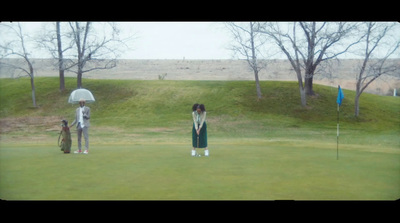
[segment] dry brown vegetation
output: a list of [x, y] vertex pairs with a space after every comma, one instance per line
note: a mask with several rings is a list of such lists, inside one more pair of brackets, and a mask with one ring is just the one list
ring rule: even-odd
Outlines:
[[[246, 60], [159, 60], [133, 59], [119, 59], [116, 68], [108, 70], [99, 70], [85, 74], [83, 78], [104, 79], [123, 79], [146, 80], [158, 80], [160, 75], [166, 80], [254, 80], [254, 76], [247, 64]], [[358, 65], [362, 60], [352, 59], [336, 60], [330, 62], [330, 64], [321, 64], [321, 70], [314, 77], [314, 83], [337, 87], [339, 85], [346, 89], [354, 90], [356, 81], [355, 78], [359, 69]], [[297, 81], [295, 73], [287, 60], [269, 60], [267, 67], [259, 72], [260, 80], [272, 80]], [[377, 94], [388, 95], [396, 88], [400, 88], [400, 79], [387, 76], [382, 76], [372, 83], [365, 92]], [[53, 65], [55, 61], [51, 59], [34, 59], [34, 66], [36, 70], [36, 77], [58, 76], [58, 72], [55, 65]], [[0, 77], [17, 77], [18, 73], [10, 70], [3, 66], [0, 69]], [[66, 72], [65, 77], [76, 77], [76, 74], [72, 72]], [[19, 59], [10, 59], [14, 63], [18, 63]], [[400, 59], [395, 60], [400, 64]]]

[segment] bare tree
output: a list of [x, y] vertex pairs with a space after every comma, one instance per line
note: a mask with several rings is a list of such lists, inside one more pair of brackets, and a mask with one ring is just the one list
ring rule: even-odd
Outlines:
[[59, 75], [60, 91], [64, 91], [65, 89], [64, 69], [63, 56], [63, 51], [61, 37], [61, 33], [60, 22], [56, 22], [56, 26], [57, 44], [58, 57]]
[[[82, 74], [88, 72], [100, 69], [110, 69], [116, 67], [116, 60], [121, 47], [122, 46], [128, 48], [126, 42], [129, 38], [123, 40], [119, 39], [119, 30], [114, 23], [106, 23], [102, 30], [95, 30], [93, 23], [89, 22], [84, 23], [76, 22], [70, 22], [69, 27], [71, 28], [70, 37], [74, 42], [76, 49], [76, 60], [64, 60], [66, 70], [71, 70], [77, 74], [77, 88], [82, 88]], [[104, 30], [106, 25], [109, 25], [110, 31], [108, 32]], [[77, 70], [72, 70], [76, 66]], [[101, 35], [101, 31], [103, 31], [103, 35]]]
[[[383, 75], [398, 75], [398, 70], [400, 69], [400, 65], [394, 61], [389, 59], [389, 57], [399, 50], [400, 40], [398, 36], [396, 36], [394, 41], [390, 41], [388, 37], [391, 36], [387, 34], [399, 23], [366, 22], [361, 32], [364, 37], [361, 49], [364, 58], [360, 67], [360, 71], [356, 77], [356, 85], [355, 108], [355, 117], [359, 116], [359, 109], [360, 111], [359, 102], [360, 96], [369, 85], [378, 78]], [[374, 58], [374, 53], [380, 50], [384, 52], [384, 54]]]
[[33, 107], [37, 107], [36, 100], [36, 95], [34, 79], [34, 69], [31, 61], [29, 57], [30, 54], [26, 46], [26, 39], [29, 37], [23, 33], [20, 23], [15, 24], [4, 24], [0, 24], [0, 25], [11, 32], [7, 32], [12, 35], [12, 40], [7, 41], [0, 43], [0, 49], [2, 50], [1, 54], [3, 59], [10, 56], [15, 56], [19, 57], [23, 59], [25, 63], [17, 64], [5, 63], [4, 61], [0, 61], [0, 63], [4, 65], [9, 66], [14, 69], [19, 70], [26, 74], [30, 77], [31, 88], [32, 92], [32, 99]]
[[[320, 63], [334, 58], [341, 54], [345, 53], [349, 48], [359, 41], [358, 39], [349, 44], [343, 44], [341, 41], [345, 39], [353, 31], [356, 26], [356, 23], [350, 23], [340, 22], [336, 23], [330, 22], [308, 22], [278, 23], [266, 22], [268, 23], [263, 23], [258, 31], [273, 39], [275, 43], [287, 57], [296, 73], [300, 92], [302, 106], [306, 106], [306, 95], [314, 95], [313, 86], [313, 78], [316, 70]], [[302, 71], [304, 71], [304, 85], [303, 80]]]
[[257, 95], [258, 99], [261, 99], [262, 95], [259, 80], [259, 76], [258, 74], [266, 65], [264, 60], [263, 62], [258, 59], [258, 55], [260, 55], [260, 49], [263, 45], [263, 41], [261, 41], [259, 37], [260, 33], [255, 32], [258, 30], [259, 23], [251, 22], [247, 24], [239, 24], [231, 22], [225, 24], [228, 29], [229, 29], [232, 34], [236, 44], [232, 45], [231, 49], [235, 53], [245, 57], [248, 64], [254, 73], [256, 83], [256, 87]]
[[[59, 71], [59, 89], [61, 92], [65, 90], [65, 85], [64, 74], [65, 72], [64, 55], [67, 51], [71, 49], [73, 45], [73, 41], [67, 41], [67, 45], [65, 40], [68, 40], [65, 35], [61, 32], [62, 28], [65, 30], [65, 26], [61, 28], [62, 22], [57, 22], [55, 23], [51, 23], [51, 28], [42, 27], [41, 34], [36, 36], [36, 42], [38, 47], [42, 49], [46, 49], [50, 54], [57, 62], [54, 64]], [[64, 42], [64, 47], [62, 46]]]

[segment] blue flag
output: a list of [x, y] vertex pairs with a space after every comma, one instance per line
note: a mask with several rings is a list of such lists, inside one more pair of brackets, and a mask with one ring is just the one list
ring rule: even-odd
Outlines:
[[343, 91], [342, 90], [339, 84], [338, 88], [338, 92], [337, 101], [336, 101], [339, 106], [340, 106], [344, 97]]

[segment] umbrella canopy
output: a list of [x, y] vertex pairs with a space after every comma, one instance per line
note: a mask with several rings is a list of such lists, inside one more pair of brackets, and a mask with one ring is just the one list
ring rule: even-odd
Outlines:
[[68, 100], [68, 103], [74, 104], [78, 104], [81, 99], [83, 99], [87, 102], [85, 103], [90, 103], [95, 102], [95, 99], [93, 95], [89, 90], [85, 89], [77, 89], [72, 92]]

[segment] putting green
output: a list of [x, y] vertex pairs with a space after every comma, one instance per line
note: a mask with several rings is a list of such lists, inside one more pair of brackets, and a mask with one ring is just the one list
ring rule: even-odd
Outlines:
[[56, 146], [42, 145], [2, 145], [0, 149], [0, 198], [7, 200], [58, 200], [79, 199], [102, 200], [162, 200], [166, 199], [179, 200], [184, 199], [195, 200], [199, 199], [212, 200], [237, 199], [276, 200], [283, 199], [306, 200], [375, 200], [391, 200], [400, 198], [400, 152], [396, 150], [373, 151], [368, 149], [341, 148], [339, 160], [336, 160], [336, 147], [329, 145], [314, 145], [310, 143], [285, 142], [279, 141], [267, 142], [244, 144], [228, 144], [214, 142], [210, 147], [210, 157], [191, 157], [189, 145], [156, 143], [152, 144], [112, 145], [93, 145], [89, 155], [77, 154], [63, 154]]

